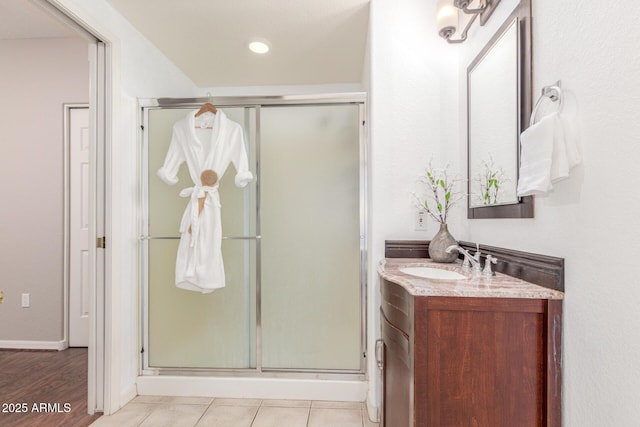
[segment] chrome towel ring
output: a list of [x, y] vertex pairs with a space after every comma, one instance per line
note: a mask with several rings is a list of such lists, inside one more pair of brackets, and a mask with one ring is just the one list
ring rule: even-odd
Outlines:
[[535, 122], [537, 112], [543, 100], [547, 98], [554, 102], [558, 101], [558, 112], [561, 112], [563, 108], [563, 93], [561, 87], [561, 81], [558, 81], [553, 85], [546, 86], [542, 88], [542, 94], [535, 104], [531, 114], [529, 126], [532, 126]]

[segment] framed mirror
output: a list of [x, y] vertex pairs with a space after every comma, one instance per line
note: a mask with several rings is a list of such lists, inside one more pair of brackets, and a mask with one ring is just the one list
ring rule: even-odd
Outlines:
[[468, 218], [533, 218], [533, 196], [517, 197], [516, 193], [519, 165], [519, 135], [527, 127], [531, 109], [531, 49], [530, 0], [523, 0], [467, 68], [468, 160]]

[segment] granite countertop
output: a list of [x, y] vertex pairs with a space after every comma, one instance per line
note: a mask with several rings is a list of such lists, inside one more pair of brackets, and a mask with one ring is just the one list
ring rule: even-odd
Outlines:
[[[484, 297], [501, 298], [562, 299], [565, 293], [547, 288], [510, 276], [496, 272], [494, 276], [488, 277], [477, 275], [462, 270], [460, 262], [448, 264], [437, 263], [425, 258], [388, 258], [381, 261], [378, 266], [378, 272], [381, 277], [404, 287], [410, 294], [418, 296]], [[428, 267], [454, 271], [465, 276], [467, 278], [456, 280], [429, 279], [406, 274], [399, 270], [407, 267]]]

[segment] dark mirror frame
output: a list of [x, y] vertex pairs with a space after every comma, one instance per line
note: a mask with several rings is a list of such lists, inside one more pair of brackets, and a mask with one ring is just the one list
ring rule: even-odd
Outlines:
[[[518, 18], [520, 38], [520, 97], [519, 132], [523, 131], [528, 127], [532, 104], [532, 50], [531, 27], [531, 0], [522, 0], [513, 12], [500, 27], [496, 33], [472, 62], [467, 69], [467, 172], [468, 181], [467, 214], [468, 219], [499, 218], [534, 218], [534, 196], [520, 197], [517, 203], [505, 205], [478, 207], [471, 208], [470, 155], [469, 114], [469, 73], [492, 46], [516, 17]], [[518, 146], [518, 169], [519, 167], [519, 155], [520, 151], [519, 138], [515, 142]]]

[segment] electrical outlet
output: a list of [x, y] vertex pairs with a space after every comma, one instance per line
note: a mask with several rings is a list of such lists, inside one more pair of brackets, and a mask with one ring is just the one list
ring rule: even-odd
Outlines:
[[30, 294], [28, 293], [23, 293], [21, 296], [21, 306], [24, 308], [26, 308], [30, 307]]
[[426, 211], [422, 210], [418, 210], [416, 213], [415, 224], [415, 230], [418, 231], [426, 231], [427, 229], [427, 216]]

